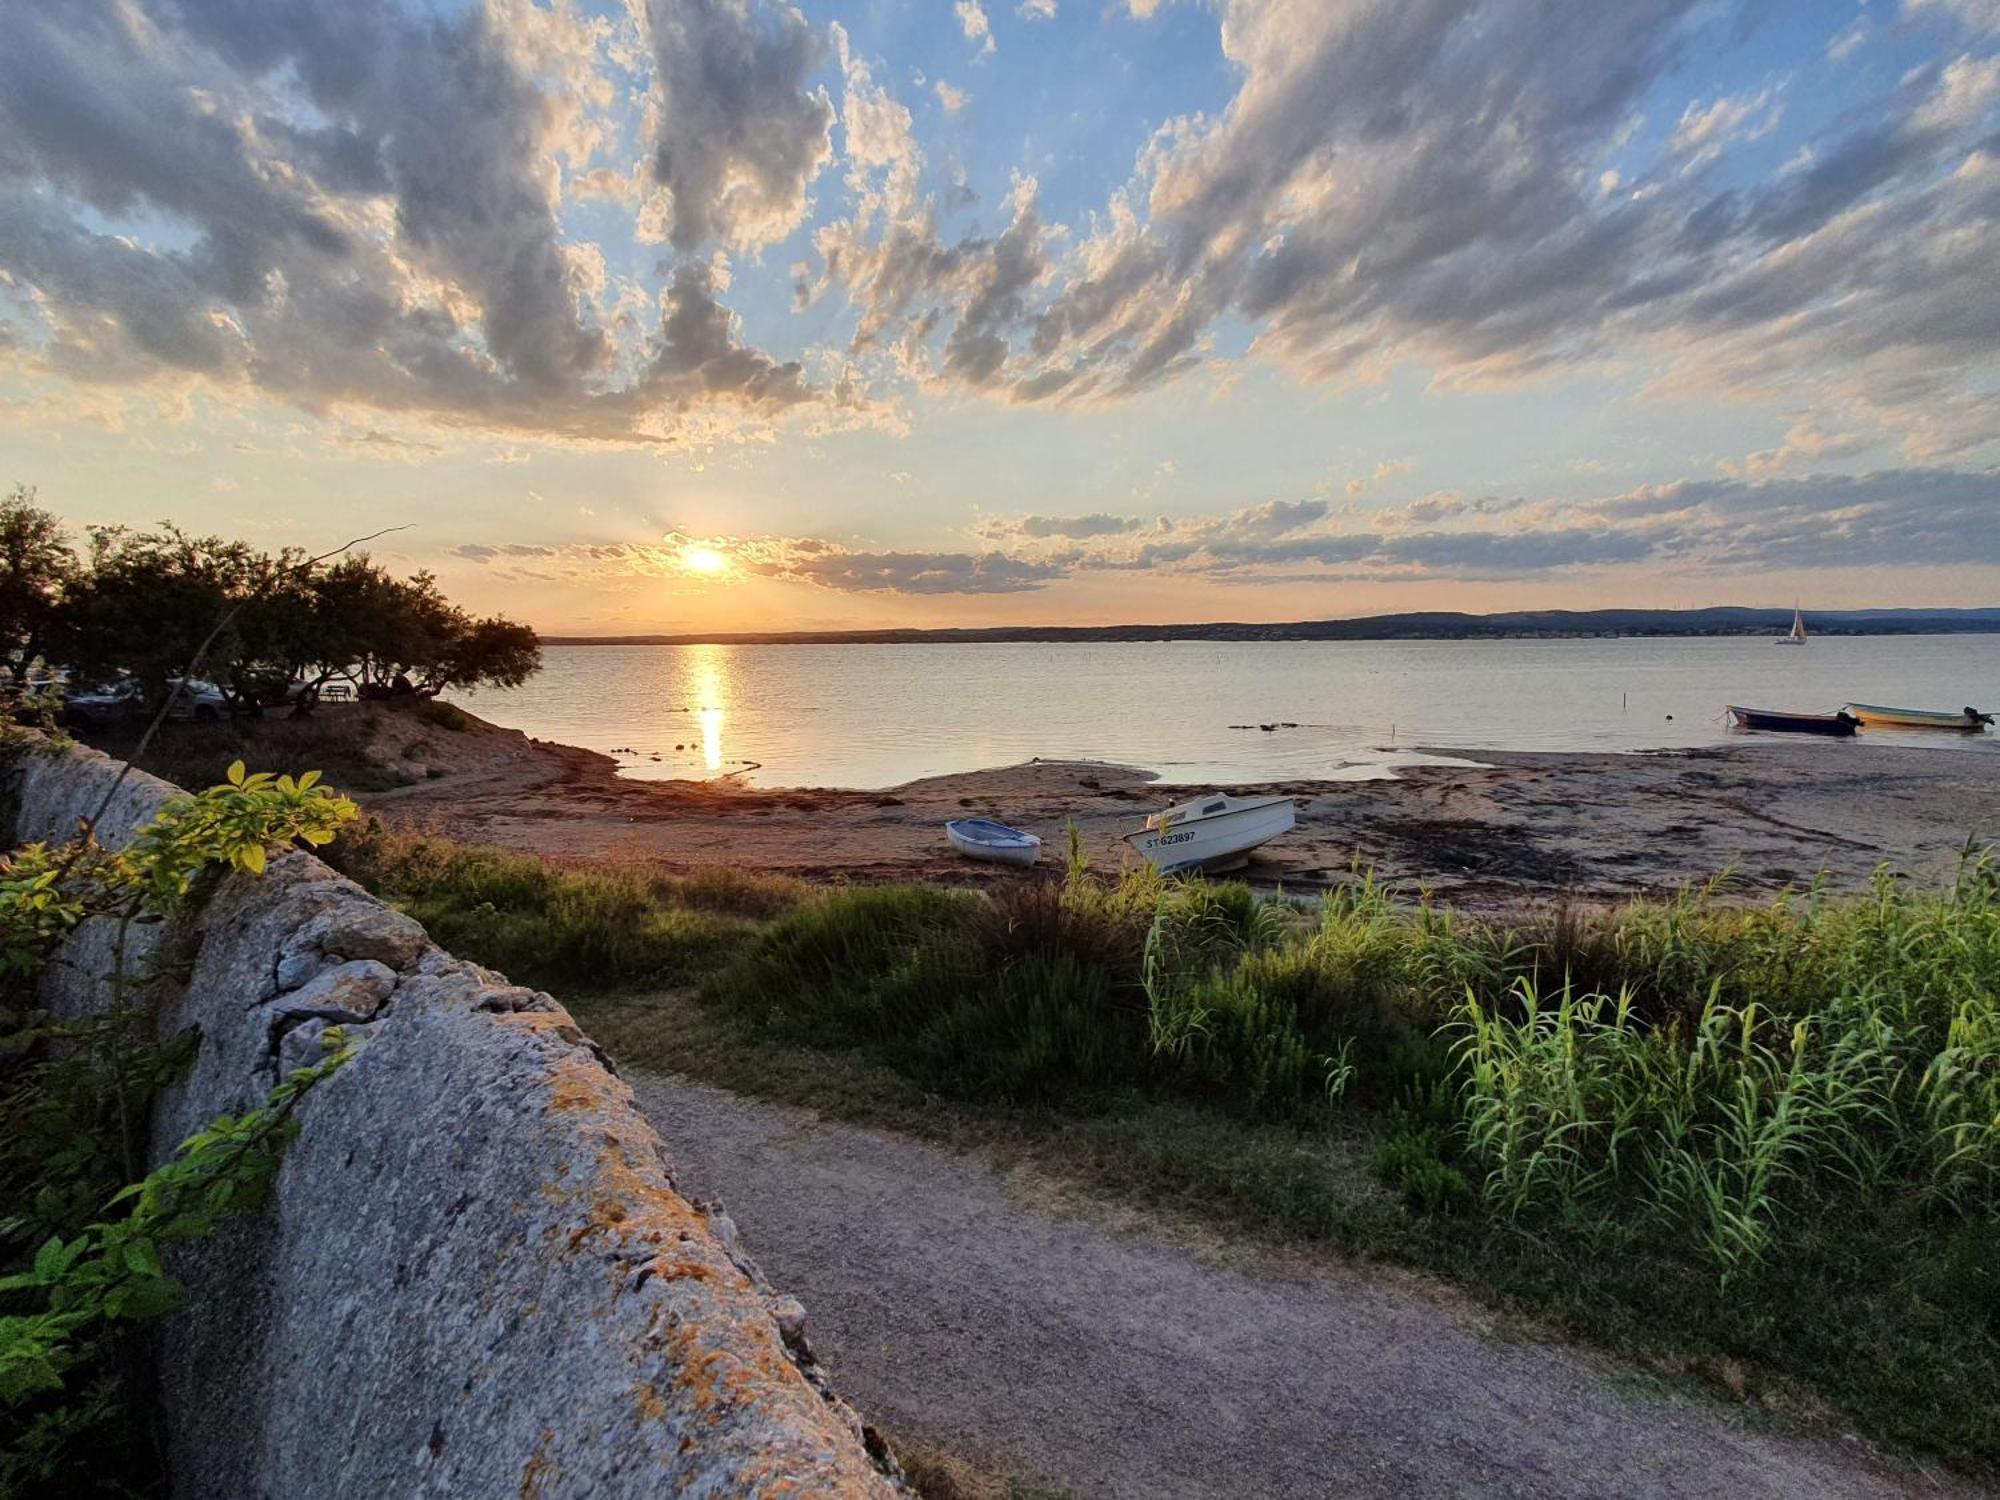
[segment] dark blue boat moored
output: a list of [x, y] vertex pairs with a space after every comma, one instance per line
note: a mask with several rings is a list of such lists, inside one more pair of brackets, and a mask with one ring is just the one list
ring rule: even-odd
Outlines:
[[1729, 705], [1727, 710], [1737, 727], [1754, 730], [1842, 737], [1855, 735], [1860, 721], [1844, 711], [1831, 714], [1808, 714], [1750, 708]]

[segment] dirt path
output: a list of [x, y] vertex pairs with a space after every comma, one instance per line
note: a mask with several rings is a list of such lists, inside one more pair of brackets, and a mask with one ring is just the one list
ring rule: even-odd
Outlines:
[[1478, 1312], [1415, 1278], [1326, 1267], [1283, 1274], [1219, 1267], [1167, 1242], [1024, 1204], [978, 1159], [675, 1078], [637, 1075], [632, 1086], [669, 1145], [684, 1192], [722, 1200], [766, 1274], [809, 1308], [811, 1335], [841, 1392], [882, 1425], [1088, 1497], [1603, 1496], [1835, 1497], [1977, 1493], [1874, 1462], [1859, 1443], [1802, 1440], [1749, 1429], [1718, 1404], [1657, 1392], [1574, 1350], [1483, 1333]]

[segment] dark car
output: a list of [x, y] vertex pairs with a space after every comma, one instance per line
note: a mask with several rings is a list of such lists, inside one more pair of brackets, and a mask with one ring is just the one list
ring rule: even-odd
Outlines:
[[126, 723], [138, 717], [144, 707], [138, 681], [126, 678], [68, 695], [63, 704], [63, 715], [70, 721], [87, 727], [110, 728]]

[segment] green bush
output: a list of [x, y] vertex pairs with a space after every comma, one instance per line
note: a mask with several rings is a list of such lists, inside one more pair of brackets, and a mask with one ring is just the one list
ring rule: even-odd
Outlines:
[[477, 721], [469, 714], [455, 705], [441, 699], [427, 698], [416, 701], [412, 710], [419, 719], [433, 726], [449, 732], [458, 733], [466, 731]]

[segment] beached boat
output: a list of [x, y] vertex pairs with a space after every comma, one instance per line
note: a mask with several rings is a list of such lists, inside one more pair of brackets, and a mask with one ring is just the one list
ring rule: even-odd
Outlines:
[[1968, 706], [1958, 711], [1945, 711], [1899, 708], [1848, 702], [1842, 711], [1870, 727], [1923, 728], [1977, 732], [1992, 724], [1994, 716]]
[[1776, 640], [1777, 644], [1802, 645], [1806, 643], [1807, 636], [1801, 611], [1795, 606], [1794, 618], [1790, 631]]
[[1165, 872], [1193, 869], [1228, 869], [1245, 862], [1251, 850], [1292, 829], [1296, 822], [1294, 799], [1282, 796], [1245, 798], [1220, 794], [1197, 798], [1148, 817], [1145, 828], [1124, 837], [1139, 854]]
[[1737, 726], [1747, 729], [1775, 732], [1800, 733], [1830, 736], [1852, 736], [1859, 726], [1859, 721], [1844, 711], [1829, 715], [1798, 713], [1731, 706], [1726, 709]]
[[961, 854], [974, 859], [1020, 866], [1034, 865], [1039, 858], [1043, 842], [1039, 837], [989, 819], [972, 818], [946, 822], [945, 829], [949, 842]]

